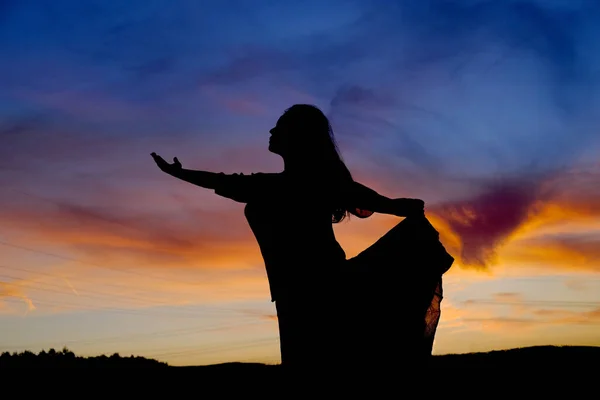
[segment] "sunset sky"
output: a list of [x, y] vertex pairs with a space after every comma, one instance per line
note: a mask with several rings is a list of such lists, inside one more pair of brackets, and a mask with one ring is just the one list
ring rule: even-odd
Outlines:
[[[259, 250], [243, 215], [243, 205], [162, 174], [149, 155], [153, 151], [170, 160], [176, 155], [185, 167], [220, 172], [276, 172], [282, 169], [281, 159], [267, 151], [269, 131], [283, 111], [294, 103], [314, 103], [330, 117], [342, 154], [357, 180], [390, 197], [417, 197], [426, 201], [426, 212], [456, 262], [445, 278], [443, 309], [433, 353], [459, 353], [538, 345], [600, 345], [600, 3], [594, 0], [404, 1], [344, 0], [266, 1], [183, 0], [77, 1], [0, 0], [0, 352], [68, 347], [79, 355], [113, 354], [147, 356], [178, 365], [241, 361], [279, 362], [277, 323]], [[401, 219], [377, 214], [363, 221], [353, 218], [334, 227], [348, 257], [356, 256]], [[290, 225], [302, 214], [287, 215]], [[399, 291], [411, 282], [397, 282]]]

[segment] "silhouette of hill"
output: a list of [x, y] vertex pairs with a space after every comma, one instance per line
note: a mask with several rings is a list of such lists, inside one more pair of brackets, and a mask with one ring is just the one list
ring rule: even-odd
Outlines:
[[[510, 369], [533, 368], [542, 369], [576, 369], [594, 366], [600, 361], [600, 347], [584, 346], [537, 346], [531, 347], [476, 353], [441, 355], [433, 356], [430, 364], [430, 368], [450, 370], [466, 368], [481, 369], [497, 368]], [[36, 354], [30, 351], [9, 353], [5, 351], [0, 357], [0, 368], [23, 367], [90, 367], [163, 368], [168, 367], [182, 369], [193, 369], [201, 373], [234, 375], [243, 374], [269, 374], [278, 373], [280, 366], [257, 363], [249, 363], [235, 362], [209, 365], [173, 367], [164, 362], [137, 356], [123, 357], [116, 353], [110, 356], [103, 355], [91, 357], [76, 356], [72, 351], [65, 348], [59, 352], [53, 349]], [[394, 363], [390, 362], [390, 368], [394, 369]]]
[[452, 354], [440, 356], [434, 356], [431, 365], [435, 368], [550, 368], [568, 369], [586, 368], [590, 365], [596, 365], [600, 360], [600, 347], [584, 346], [535, 346], [531, 347], [477, 353], [459, 354]]

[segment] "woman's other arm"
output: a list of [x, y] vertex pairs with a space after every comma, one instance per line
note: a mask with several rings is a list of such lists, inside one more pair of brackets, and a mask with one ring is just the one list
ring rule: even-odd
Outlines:
[[350, 203], [348, 208], [355, 208], [363, 210], [367, 210], [379, 213], [394, 215], [404, 217], [424, 214], [424, 203], [421, 199], [401, 198], [391, 199], [378, 193], [374, 190], [355, 181], [351, 185], [349, 190], [348, 197]]

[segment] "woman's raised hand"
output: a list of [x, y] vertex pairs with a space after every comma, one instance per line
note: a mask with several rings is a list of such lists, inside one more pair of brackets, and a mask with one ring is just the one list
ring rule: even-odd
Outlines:
[[178, 172], [182, 170], [182, 165], [176, 157], [173, 160], [172, 165], [167, 162], [160, 156], [153, 152], [152, 151], [151, 155], [156, 163], [160, 170], [166, 173], [171, 175], [176, 176]]

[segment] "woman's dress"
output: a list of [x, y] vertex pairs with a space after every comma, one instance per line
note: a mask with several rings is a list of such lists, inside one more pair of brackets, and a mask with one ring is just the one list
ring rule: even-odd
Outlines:
[[[265, 265], [272, 299], [277, 307], [282, 361], [283, 365], [313, 366], [335, 363], [348, 366], [382, 361], [388, 357], [421, 358], [430, 354], [439, 316], [439, 303], [441, 299], [441, 277], [450, 267], [453, 260], [439, 241], [438, 234], [425, 217], [411, 217], [403, 220], [375, 243], [355, 257], [348, 259], [334, 236], [330, 210], [309, 183], [305, 185], [293, 183], [282, 173], [257, 173], [252, 175], [234, 174], [221, 174], [221, 179], [215, 190], [217, 194], [246, 204], [245, 215], [258, 243]], [[357, 210], [354, 214], [364, 218], [373, 212]]]
[[442, 276], [451, 266], [454, 260], [446, 251], [439, 239], [438, 233], [425, 217], [409, 217], [404, 219], [368, 248], [355, 257], [347, 260], [343, 279], [349, 280], [344, 297], [349, 305], [346, 320], [354, 342], [359, 340], [363, 343], [352, 350], [351, 344], [344, 354], [357, 353], [352, 357], [364, 365], [387, 365], [391, 359], [419, 363], [429, 360], [437, 327], [440, 317], [442, 296]]

